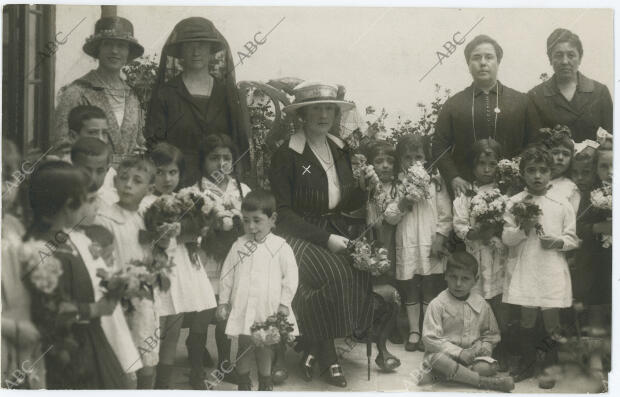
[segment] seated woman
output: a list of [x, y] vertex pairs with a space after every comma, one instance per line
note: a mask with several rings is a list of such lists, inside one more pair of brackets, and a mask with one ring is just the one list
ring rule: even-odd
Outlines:
[[[356, 270], [352, 265], [352, 261], [345, 251], [350, 237], [350, 218], [342, 215], [363, 207], [365, 196], [353, 178], [350, 154], [343, 141], [330, 133], [342, 112], [353, 108], [354, 104], [337, 99], [337, 87], [319, 83], [302, 83], [295, 88], [295, 102], [283, 109], [288, 113], [293, 113], [301, 119], [303, 126], [284, 143], [274, 154], [269, 174], [270, 185], [276, 198], [278, 218], [276, 233], [283, 235], [293, 250], [299, 267], [299, 286], [292, 305], [302, 335], [305, 353], [301, 368], [306, 380], [312, 380], [314, 360], [317, 356], [328, 383], [344, 388], [347, 383], [339, 363], [334, 343], [335, 338], [383, 333], [370, 329], [374, 324], [380, 327], [388, 320], [373, 321], [374, 306], [382, 300], [373, 294], [370, 274]], [[379, 354], [377, 363], [384, 368], [392, 369], [400, 365], [399, 361], [386, 350], [384, 345], [378, 341]], [[377, 312], [383, 315], [385, 304]]]

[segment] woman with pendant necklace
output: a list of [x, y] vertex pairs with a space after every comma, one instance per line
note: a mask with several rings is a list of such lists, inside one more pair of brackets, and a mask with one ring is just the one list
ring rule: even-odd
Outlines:
[[323, 83], [306, 82], [295, 87], [295, 102], [283, 109], [287, 113], [297, 115], [303, 126], [278, 148], [273, 156], [269, 173], [270, 186], [277, 202], [277, 223], [275, 233], [284, 237], [293, 250], [299, 269], [299, 284], [292, 305], [302, 338], [296, 349], [305, 352], [301, 361], [302, 376], [307, 381], [312, 381], [316, 363], [325, 381], [337, 387], [346, 387], [347, 383], [333, 340], [350, 336], [376, 342], [378, 351], [375, 362], [383, 371], [391, 371], [400, 366], [400, 360], [388, 352], [385, 346], [386, 333], [382, 332], [389, 323], [388, 303], [372, 291], [370, 274], [353, 268], [351, 256], [346, 253], [349, 240], [359, 237], [351, 233], [352, 220], [345, 215], [365, 206], [365, 196], [353, 176], [350, 152], [344, 141], [337, 136], [339, 116], [354, 108], [354, 104], [338, 99], [338, 87]]
[[534, 138], [530, 136], [531, 131], [535, 131], [532, 126], [537, 125], [534, 117], [535, 113], [529, 104], [526, 95], [510, 88], [498, 81], [497, 75], [503, 52], [499, 44], [489, 36], [481, 35], [474, 38], [465, 48], [465, 56], [473, 82], [469, 87], [449, 98], [442, 107], [438, 117], [433, 138], [432, 153], [441, 174], [454, 196], [464, 193], [470, 189], [473, 178], [471, 163], [473, 143], [481, 139], [493, 138], [501, 144], [503, 150], [502, 158], [511, 158], [518, 154]]
[[103, 17], [96, 22], [94, 34], [87, 39], [83, 47], [84, 52], [98, 61], [98, 67], [59, 90], [55, 119], [56, 126], [52, 140], [52, 145], [71, 139], [68, 123], [69, 111], [79, 105], [91, 105], [101, 108], [106, 115], [109, 138], [116, 157], [130, 154], [143, 143], [142, 131], [144, 124], [144, 115], [137, 96], [121, 77], [121, 70], [127, 63], [143, 54], [144, 49], [133, 36], [133, 26], [129, 20], [119, 17]]
[[613, 104], [609, 89], [604, 85], [583, 75], [579, 70], [583, 55], [583, 48], [579, 36], [566, 29], [558, 28], [553, 31], [547, 40], [547, 54], [554, 73], [550, 79], [538, 85], [531, 90], [528, 95], [535, 108], [541, 123], [540, 127], [548, 127], [552, 128], [558, 124], [568, 126], [572, 134], [572, 138], [576, 143], [587, 139], [596, 140], [598, 128], [602, 128], [611, 133], [613, 128]]

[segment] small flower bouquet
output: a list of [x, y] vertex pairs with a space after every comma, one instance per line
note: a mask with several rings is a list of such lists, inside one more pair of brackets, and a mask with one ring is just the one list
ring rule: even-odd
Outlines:
[[368, 181], [368, 184], [363, 184], [366, 186], [366, 190], [374, 190], [373, 194], [377, 194], [378, 187], [380, 186], [380, 181], [378, 176], [373, 166], [368, 164], [365, 156], [361, 154], [354, 154], [352, 158], [352, 166], [353, 174], [354, 178], [359, 182], [365, 181], [364, 182]]
[[510, 160], [505, 159], [499, 160], [496, 176], [496, 181], [500, 191], [503, 194], [511, 195], [523, 190], [524, 185], [520, 175], [519, 165], [520, 163], [520, 157], [516, 157]]
[[58, 285], [60, 276], [63, 274], [62, 266], [59, 260], [53, 256], [45, 242], [38, 240], [29, 240], [22, 245], [19, 252], [19, 260], [25, 267], [24, 271], [28, 279], [32, 286], [42, 293], [48, 295], [52, 294], [56, 289]]
[[516, 223], [527, 235], [530, 231], [525, 229], [524, 224], [533, 223], [535, 228], [537, 236], [544, 236], [544, 231], [542, 225], [538, 221], [538, 217], [542, 215], [542, 211], [538, 205], [526, 199], [526, 200], [519, 202], [514, 204], [510, 211], [515, 218]]
[[181, 230], [180, 221], [183, 216], [186, 209], [183, 202], [182, 202], [172, 195], [163, 195], [153, 202], [146, 210], [144, 214], [144, 223], [150, 238], [155, 244], [164, 242], [179, 235]]
[[475, 227], [480, 231], [493, 230], [493, 237], [499, 237], [498, 233], [499, 231], [501, 236], [501, 228], [504, 223], [503, 217], [506, 207], [507, 198], [502, 194], [498, 188], [479, 192], [472, 198], [470, 205], [470, 213], [475, 223]]
[[294, 335], [291, 333], [295, 330], [293, 324], [289, 322], [286, 315], [279, 312], [270, 316], [263, 322], [255, 322], [250, 328], [252, 340], [256, 346], [260, 347], [274, 345], [283, 341], [287, 343], [292, 343], [294, 339]]
[[400, 190], [404, 197], [414, 202], [429, 199], [430, 195], [431, 177], [421, 162], [416, 162], [406, 171], [408, 172], [399, 174]]
[[153, 300], [153, 287], [157, 282], [157, 275], [150, 272], [144, 262], [135, 260], [124, 268], [116, 271], [112, 271], [102, 268], [97, 269], [97, 276], [101, 278], [100, 285], [102, 288], [105, 296], [115, 299], [119, 299], [124, 308], [128, 312], [132, 312], [136, 309], [131, 302], [132, 298], [145, 299]]
[[[611, 220], [612, 210], [612, 188], [611, 184], [604, 183], [602, 187], [593, 190], [590, 194], [590, 198], [592, 207], [600, 211], [607, 216], [607, 220]], [[601, 235], [601, 243], [604, 248], [611, 248], [613, 239], [611, 235]]]
[[367, 242], [366, 238], [354, 240], [350, 240], [347, 249], [353, 260], [353, 266], [360, 271], [368, 271], [374, 276], [378, 276], [386, 272], [390, 269], [390, 262], [388, 258], [388, 251], [384, 248], [377, 248]]
[[229, 194], [219, 195], [209, 190], [203, 191], [204, 203], [201, 207], [202, 214], [207, 219], [207, 223], [217, 230], [229, 231], [233, 229], [234, 223], [233, 219], [236, 217], [241, 217], [240, 209], [236, 208], [234, 199]]

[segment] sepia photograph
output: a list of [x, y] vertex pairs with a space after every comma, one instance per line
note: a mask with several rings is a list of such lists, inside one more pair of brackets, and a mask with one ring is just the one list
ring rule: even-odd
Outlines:
[[614, 8], [475, 8], [465, 2], [450, 8], [375, 4], [182, 5], [4, 4], [2, 61], [1, 390], [192, 390], [217, 391], [517, 393], [612, 393], [612, 227], [614, 60]]

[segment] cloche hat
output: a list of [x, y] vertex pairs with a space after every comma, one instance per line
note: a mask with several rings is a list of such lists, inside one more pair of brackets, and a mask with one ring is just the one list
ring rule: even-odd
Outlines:
[[94, 34], [87, 38], [83, 48], [84, 52], [94, 58], [97, 58], [99, 54], [99, 46], [102, 40], [108, 39], [113, 40], [120, 40], [129, 43], [129, 60], [139, 57], [144, 53], [144, 49], [133, 35], [133, 26], [131, 22], [124, 18], [115, 16], [113, 17], [103, 17], [96, 22]]

